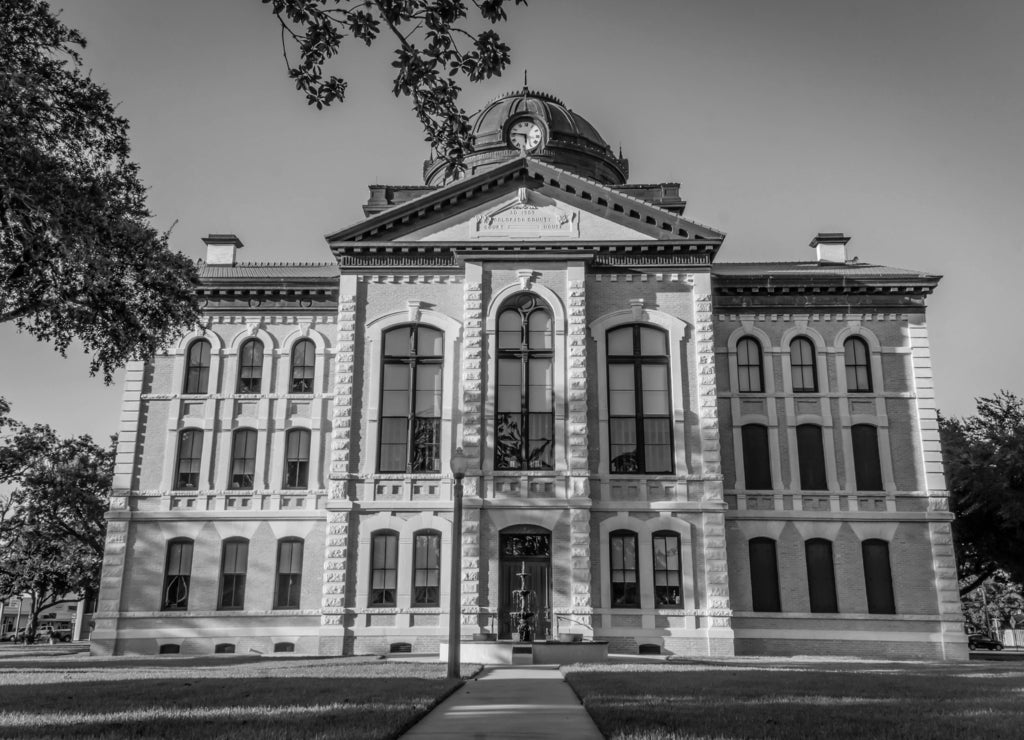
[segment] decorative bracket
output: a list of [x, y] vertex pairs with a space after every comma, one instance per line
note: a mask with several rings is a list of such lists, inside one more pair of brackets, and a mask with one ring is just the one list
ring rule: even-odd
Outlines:
[[522, 290], [528, 290], [532, 287], [532, 283], [539, 277], [538, 273], [532, 270], [525, 269], [521, 269], [516, 272]]

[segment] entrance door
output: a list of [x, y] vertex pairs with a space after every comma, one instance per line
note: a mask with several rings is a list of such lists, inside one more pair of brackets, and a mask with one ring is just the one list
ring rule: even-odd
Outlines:
[[539, 527], [524, 526], [507, 529], [500, 534], [499, 605], [498, 639], [511, 639], [515, 632], [510, 614], [518, 607], [512, 593], [520, 588], [521, 579], [518, 574], [526, 568], [525, 587], [533, 591], [534, 640], [549, 639], [551, 632], [551, 585], [550, 532]]

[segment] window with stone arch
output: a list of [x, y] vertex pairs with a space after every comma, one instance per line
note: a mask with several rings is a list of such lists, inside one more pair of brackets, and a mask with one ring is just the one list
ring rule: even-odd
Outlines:
[[238, 377], [235, 391], [240, 394], [253, 394], [261, 392], [264, 351], [263, 342], [258, 339], [252, 338], [247, 340], [242, 344], [239, 355]]
[[873, 389], [870, 361], [870, 355], [867, 343], [861, 337], [849, 337], [844, 343], [844, 359], [847, 388], [848, 392], [855, 393], [870, 393]]
[[256, 464], [256, 455], [257, 433], [255, 429], [237, 429], [232, 436], [232, 453], [229, 486], [232, 489], [250, 490], [254, 488]]
[[759, 393], [764, 391], [763, 353], [760, 342], [752, 337], [742, 337], [737, 344], [737, 371], [738, 391], [742, 393]]
[[655, 607], [683, 607], [680, 546], [680, 537], [678, 533], [670, 531], [656, 531], [652, 536], [654, 589]]
[[203, 431], [198, 429], [184, 429], [179, 432], [178, 438], [177, 459], [175, 469], [174, 490], [197, 490], [199, 486], [203, 440]]
[[531, 293], [520, 293], [507, 300], [499, 310], [497, 322], [497, 381], [495, 429], [495, 468], [499, 470], [551, 470], [554, 466], [554, 396], [553, 392], [554, 332], [552, 312], [544, 301]]
[[188, 608], [190, 589], [193, 549], [194, 545], [193, 540], [186, 538], [176, 538], [168, 542], [161, 601], [161, 610], [184, 610]]
[[426, 325], [405, 324], [382, 333], [383, 349], [378, 460], [378, 472], [439, 472], [442, 405], [443, 343], [444, 335], [440, 330]]
[[382, 530], [373, 533], [371, 540], [371, 556], [370, 560], [371, 568], [369, 607], [393, 607], [397, 605], [398, 557], [398, 533], [391, 530]]
[[315, 343], [310, 339], [301, 339], [292, 346], [291, 353], [289, 385], [289, 392], [305, 394], [314, 392], [316, 352]]
[[435, 530], [424, 530], [415, 532], [413, 540], [413, 587], [412, 606], [423, 607], [435, 607], [440, 605], [440, 559], [441, 533]]
[[805, 337], [796, 337], [790, 344], [791, 375], [793, 391], [799, 393], [816, 393], [818, 389], [815, 349], [811, 340]]
[[640, 608], [639, 574], [636, 532], [629, 530], [617, 530], [610, 533], [609, 538], [610, 568], [610, 592], [612, 608]]
[[672, 410], [667, 332], [649, 325], [631, 324], [610, 329], [607, 334], [607, 358], [610, 472], [615, 473], [672, 473], [673, 467]]
[[286, 433], [286, 451], [284, 487], [290, 489], [308, 489], [311, 434], [309, 429], [292, 429]]
[[204, 394], [208, 392], [211, 360], [211, 346], [209, 340], [199, 339], [190, 344], [186, 353], [186, 364], [183, 394]]

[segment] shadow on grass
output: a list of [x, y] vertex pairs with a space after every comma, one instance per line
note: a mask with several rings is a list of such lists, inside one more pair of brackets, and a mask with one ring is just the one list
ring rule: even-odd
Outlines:
[[386, 738], [395, 737], [459, 683], [445, 679], [414, 677], [367, 677], [254, 676], [206, 678], [184, 675], [179, 678], [116, 680], [75, 680], [65, 683], [3, 686], [0, 690], [0, 724], [4, 738], [77, 737], [101, 738], [156, 737], [196, 739], [210, 737], [255, 738]]
[[636, 666], [634, 670], [618, 666], [613, 670], [573, 667], [565, 669], [566, 677], [606, 738], [655, 740], [674, 738], [790, 737], [839, 739], [873, 737], [923, 738], [949, 737], [1020, 738], [1022, 733], [1020, 705], [1024, 688], [1024, 670], [994, 672], [988, 667], [973, 672], [963, 665], [896, 666], [864, 665], [860, 666], [703, 664], [691, 665]]

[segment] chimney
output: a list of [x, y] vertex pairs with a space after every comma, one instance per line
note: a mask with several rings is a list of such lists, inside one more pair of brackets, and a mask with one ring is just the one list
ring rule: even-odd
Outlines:
[[816, 249], [817, 262], [827, 264], [845, 264], [847, 260], [847, 254], [846, 245], [852, 238], [841, 233], [818, 233], [815, 238], [811, 240], [810, 246]]
[[235, 234], [211, 234], [203, 239], [207, 249], [205, 261], [207, 265], [232, 266], [236, 265], [236, 251], [242, 248], [243, 244]]

